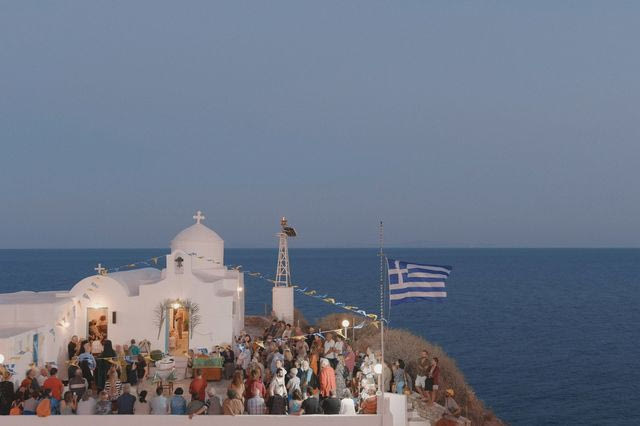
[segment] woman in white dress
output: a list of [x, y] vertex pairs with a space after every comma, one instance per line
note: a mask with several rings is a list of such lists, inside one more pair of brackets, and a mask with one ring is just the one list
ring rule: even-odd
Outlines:
[[340, 412], [339, 414], [344, 415], [356, 415], [355, 403], [351, 393], [349, 389], [345, 389], [343, 393], [343, 397], [341, 401]]

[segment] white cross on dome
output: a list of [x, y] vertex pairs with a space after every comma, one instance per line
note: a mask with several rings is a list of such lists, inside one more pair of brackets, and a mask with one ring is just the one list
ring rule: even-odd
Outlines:
[[98, 275], [104, 275], [104, 272], [106, 272], [106, 268], [102, 267], [101, 263], [99, 263], [97, 267], [93, 269], [97, 271]]
[[203, 220], [206, 218], [202, 213], [199, 209], [193, 217], [196, 221], [196, 223], [200, 224], [202, 220]]

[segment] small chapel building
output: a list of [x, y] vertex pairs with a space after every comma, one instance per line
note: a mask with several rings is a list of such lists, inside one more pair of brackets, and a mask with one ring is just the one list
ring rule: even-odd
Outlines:
[[220, 236], [201, 222], [205, 218], [199, 210], [194, 217], [196, 223], [178, 233], [170, 243], [170, 254], [166, 254], [166, 269], [148, 267], [111, 273], [98, 265], [97, 274], [84, 278], [67, 291], [30, 292], [26, 291], [0, 295], [0, 351], [7, 365], [13, 365], [16, 372], [21, 375], [32, 362], [37, 364], [54, 363], [62, 367], [67, 360], [67, 345], [73, 334], [83, 338], [104, 337], [116, 344], [126, 344], [132, 339], [149, 341], [152, 348], [176, 356], [184, 356], [189, 349], [207, 348], [224, 343], [229, 343], [244, 327], [244, 276], [242, 272], [224, 267], [224, 242]]

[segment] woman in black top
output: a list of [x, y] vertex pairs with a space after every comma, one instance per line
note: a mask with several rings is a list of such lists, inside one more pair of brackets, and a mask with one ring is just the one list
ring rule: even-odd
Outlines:
[[3, 380], [0, 384], [0, 415], [8, 415], [15, 397], [14, 389], [14, 385], [10, 380], [11, 374], [6, 371], [3, 375]]

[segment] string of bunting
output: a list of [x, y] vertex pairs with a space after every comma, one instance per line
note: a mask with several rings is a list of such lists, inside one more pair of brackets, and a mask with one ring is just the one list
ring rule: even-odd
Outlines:
[[[325, 339], [324, 334], [333, 333], [338, 335], [345, 339], [348, 339], [344, 332], [344, 328], [338, 328], [340, 329], [326, 330], [322, 331], [322, 330], [312, 333], [310, 333], [293, 336], [287, 339], [279, 338], [274, 338], [273, 341], [279, 344], [288, 340], [300, 340], [305, 338], [309, 336], [316, 336]], [[257, 341], [256, 339], [255, 344], [257, 345], [264, 349], [266, 349], [264, 345], [265, 341], [263, 340]], [[363, 328], [367, 321], [363, 319], [362, 323], [357, 326], [352, 327], [358, 329]]]
[[109, 273], [118, 272], [122, 270], [127, 270], [141, 266], [151, 266], [149, 267], [156, 266], [161, 258], [165, 256], [156, 256], [147, 259], [115, 267], [111, 268], [100, 268], [99, 275], [106, 275]]
[[[338, 301], [327, 294], [321, 294], [316, 290], [305, 287], [303, 288], [298, 285], [292, 285], [292, 287], [296, 293], [310, 297], [354, 313], [370, 319], [374, 322], [378, 322], [378, 315], [372, 313], [368, 313], [364, 310], [355, 305], [351, 305]], [[243, 270], [248, 276], [264, 280], [269, 282], [275, 285], [275, 280], [269, 278], [258, 272]], [[238, 267], [234, 267], [233, 269], [241, 270], [241, 265]]]
[[[370, 319], [374, 326], [378, 326], [379, 322], [378, 315], [366, 311], [357, 306], [338, 301], [327, 294], [323, 294], [314, 289], [297, 285], [291, 285], [296, 293], [310, 297]], [[158, 260], [163, 256], [158, 256], [113, 268], [98, 268], [101, 275], [107, 275], [108, 272], [117, 272], [123, 269], [130, 269], [141, 265], [146, 266], [153, 266], [158, 264]], [[261, 273], [244, 269], [242, 265], [226, 265], [228, 268], [244, 272], [250, 277], [260, 279], [275, 284], [276, 281]], [[211, 258], [207, 258], [196, 253], [188, 253], [189, 256], [215, 264], [221, 265], [223, 264]], [[386, 318], [381, 320], [387, 322]]]

